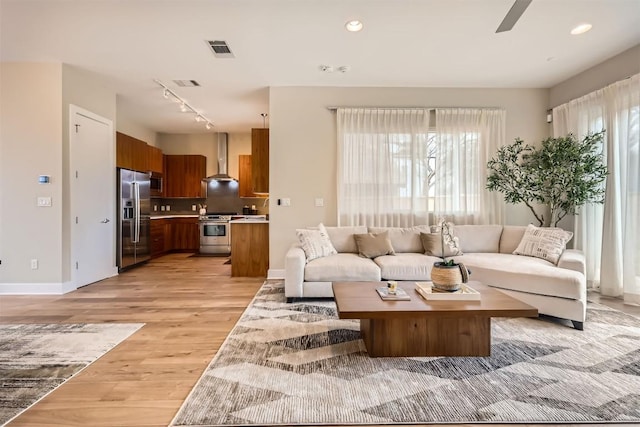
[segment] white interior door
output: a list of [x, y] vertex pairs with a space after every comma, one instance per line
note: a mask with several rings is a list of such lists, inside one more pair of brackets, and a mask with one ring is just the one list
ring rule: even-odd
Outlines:
[[72, 280], [77, 288], [112, 276], [116, 274], [115, 263], [115, 181], [113, 130], [111, 121], [72, 105], [70, 111], [71, 230], [71, 262]]

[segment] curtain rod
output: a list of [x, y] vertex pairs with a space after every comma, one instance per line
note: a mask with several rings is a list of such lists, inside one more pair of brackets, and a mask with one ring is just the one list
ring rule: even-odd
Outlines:
[[380, 110], [391, 109], [424, 109], [428, 110], [443, 109], [470, 109], [491, 110], [495, 110], [504, 109], [501, 107], [468, 107], [470, 106], [462, 107], [458, 106], [436, 107], [425, 107], [421, 106], [409, 107], [405, 106], [401, 107], [385, 106], [386, 107], [374, 106], [328, 106], [327, 109], [331, 111], [335, 111], [340, 108], [363, 109], [376, 109]]

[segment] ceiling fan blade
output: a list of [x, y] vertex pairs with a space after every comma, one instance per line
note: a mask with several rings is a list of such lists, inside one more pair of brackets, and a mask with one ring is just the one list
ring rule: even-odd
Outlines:
[[516, 0], [499, 26], [496, 31], [496, 33], [510, 31], [533, 0]]

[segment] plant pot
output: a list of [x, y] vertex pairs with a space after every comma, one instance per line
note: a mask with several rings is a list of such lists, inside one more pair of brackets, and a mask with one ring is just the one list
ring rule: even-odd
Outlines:
[[460, 263], [449, 266], [450, 265], [445, 265], [441, 262], [435, 262], [431, 274], [431, 279], [434, 287], [441, 290], [448, 291], [455, 291], [459, 289], [463, 283], [468, 283], [468, 272], [464, 264]]

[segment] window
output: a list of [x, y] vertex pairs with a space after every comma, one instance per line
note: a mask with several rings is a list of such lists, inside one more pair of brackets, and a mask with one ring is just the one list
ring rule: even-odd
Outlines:
[[[450, 110], [435, 110], [436, 127], [429, 127], [430, 111], [425, 109], [338, 109], [338, 203], [339, 223], [343, 225], [402, 226], [433, 223], [437, 217], [444, 215], [458, 222], [481, 222], [486, 215], [481, 211], [487, 202], [487, 193], [484, 188], [486, 159], [481, 149], [482, 141], [492, 139], [481, 135], [489, 131], [480, 119], [459, 128], [452, 128], [447, 119]], [[437, 125], [439, 111], [445, 120], [442, 125], [443, 131]], [[500, 110], [498, 126], [504, 126], [504, 112]], [[482, 117], [484, 110], [473, 109], [470, 114]]]

